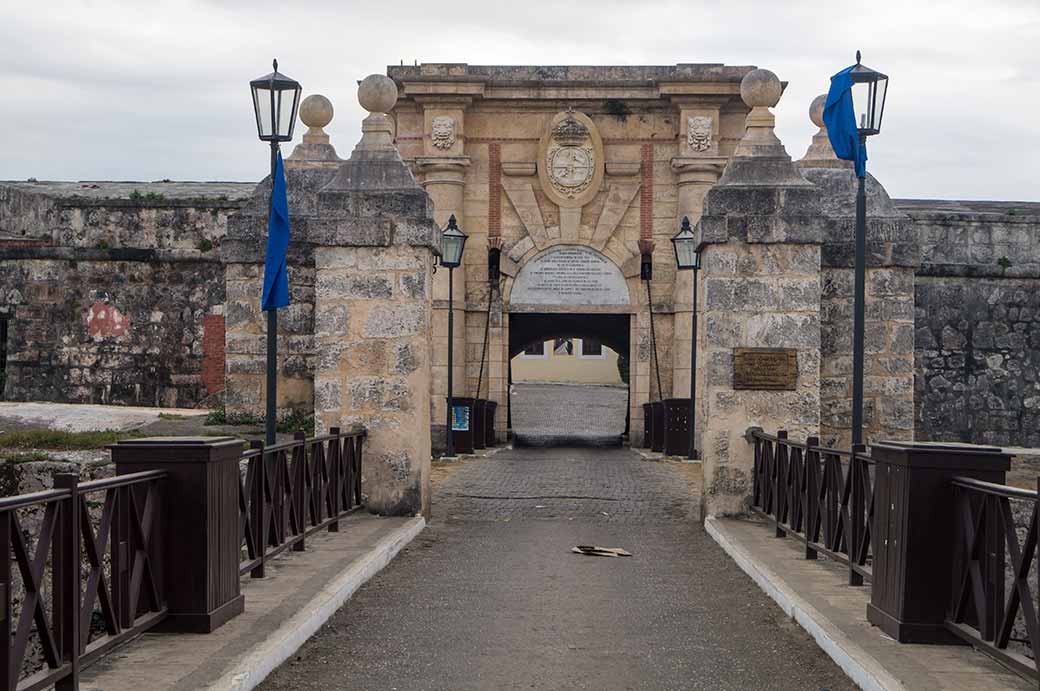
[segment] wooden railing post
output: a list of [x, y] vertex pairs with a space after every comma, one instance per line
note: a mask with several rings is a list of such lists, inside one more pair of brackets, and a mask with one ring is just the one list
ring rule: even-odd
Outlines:
[[18, 665], [12, 662], [11, 644], [12, 618], [11, 595], [11, 537], [12, 523], [10, 511], [2, 511], [0, 515], [0, 642], [0, 691], [14, 691], [19, 670]]
[[807, 448], [803, 459], [804, 469], [804, 478], [802, 495], [804, 532], [806, 537], [805, 550], [805, 557], [808, 561], [817, 559], [819, 553], [811, 546], [816, 539], [816, 519], [818, 512], [817, 489], [817, 480], [819, 457], [818, 449], [820, 442], [818, 437], [813, 436], [807, 438], [806, 443]]
[[[329, 465], [329, 482], [328, 493], [330, 509], [330, 516], [338, 516], [341, 510], [340, 502], [342, 482], [342, 455], [343, 440], [340, 436], [340, 427], [331, 427], [329, 433], [335, 437], [329, 443], [328, 461]], [[339, 532], [339, 521], [332, 521], [327, 528], [329, 532]]]
[[[883, 442], [871, 445], [871, 459], [875, 465], [875, 505], [871, 529], [874, 557], [870, 603], [867, 608], [868, 620], [894, 639], [906, 643], [946, 643], [958, 639], [947, 630], [945, 622], [951, 594], [950, 578], [956, 547], [952, 541], [951, 526], [962, 517], [957, 514], [953, 478], [959, 476], [991, 483], [1004, 484], [1011, 457], [999, 448], [963, 445], [917, 444], [910, 442]], [[985, 517], [984, 549], [991, 554], [999, 551], [1000, 557], [982, 557], [983, 578], [999, 582], [999, 593], [1003, 590], [1003, 546], [997, 510], [987, 506], [993, 513]], [[996, 604], [979, 623], [986, 641], [993, 639], [993, 608], [1002, 611], [1003, 604]], [[998, 567], [999, 575], [993, 579], [993, 569]]]
[[786, 536], [786, 532], [781, 527], [782, 506], [784, 502], [784, 494], [781, 490], [784, 482], [783, 475], [787, 448], [784, 443], [788, 437], [788, 432], [780, 429], [777, 433], [777, 442], [774, 449], [774, 456], [772, 474], [773, 500], [773, 515], [775, 537], [781, 538]]
[[864, 582], [863, 576], [856, 569], [861, 545], [865, 537], [865, 500], [862, 474], [868, 471], [859, 457], [866, 452], [866, 445], [853, 445], [849, 464], [850, 502], [850, 518], [851, 528], [850, 533], [847, 537], [848, 573], [848, 581], [850, 586], [862, 586]]
[[[165, 586], [168, 614], [153, 630], [176, 632], [209, 633], [244, 610], [244, 597], [240, 591], [239, 463], [242, 453], [242, 440], [231, 437], [192, 438], [158, 438], [127, 439], [110, 447], [118, 475], [161, 469], [166, 472], [159, 495], [164, 519], [158, 536], [164, 550], [161, 565], [167, 572], [159, 575]], [[128, 491], [120, 498], [131, 514], [135, 514]], [[133, 621], [136, 611], [127, 611], [122, 613]], [[263, 530], [262, 520], [256, 527]]]
[[59, 473], [54, 476], [54, 489], [67, 489], [71, 495], [61, 502], [56, 533], [53, 544], [52, 583], [52, 616], [55, 640], [60, 652], [60, 661], [70, 666], [69, 674], [55, 683], [56, 691], [75, 691], [79, 686], [80, 629], [79, 625], [81, 592], [80, 585], [80, 497], [77, 486], [80, 476], [70, 473]]
[[985, 590], [985, 601], [986, 621], [982, 623], [982, 636], [985, 641], [994, 641], [1001, 624], [1005, 600], [1005, 549], [1000, 502], [1001, 498], [993, 495], [984, 496], [985, 547], [987, 556], [984, 577], [986, 581]]
[[250, 572], [250, 578], [263, 578], [265, 574], [265, 556], [268, 537], [267, 530], [267, 515], [265, 495], [266, 473], [265, 446], [263, 441], [253, 440], [250, 444], [251, 449], [260, 451], [259, 455], [249, 461], [254, 464], [253, 482], [250, 488], [250, 521], [253, 531], [254, 548], [259, 562]]
[[299, 533], [299, 539], [293, 546], [293, 551], [305, 551], [306, 523], [306, 480], [307, 446], [305, 442], [305, 434], [297, 431], [294, 435], [294, 441], [304, 442], [293, 449], [293, 461], [291, 470], [292, 484], [292, 491], [291, 495], [292, 509], [296, 522], [296, 529]]
[[368, 433], [363, 431], [353, 438], [354, 444], [353, 490], [354, 494], [354, 499], [353, 504], [359, 507], [362, 503], [362, 485], [363, 463], [363, 453], [364, 443]]

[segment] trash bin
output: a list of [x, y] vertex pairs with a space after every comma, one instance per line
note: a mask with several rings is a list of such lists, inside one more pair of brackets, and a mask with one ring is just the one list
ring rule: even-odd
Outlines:
[[482, 449], [486, 448], [485, 436], [486, 432], [485, 420], [486, 406], [487, 400], [478, 398], [474, 399], [473, 422], [472, 426], [473, 430], [473, 445], [475, 449]]
[[689, 414], [690, 398], [671, 398], [664, 401], [665, 413], [665, 454], [670, 455], [688, 455], [690, 439], [689, 434]]
[[453, 397], [452, 401], [451, 430], [453, 444], [455, 453], [472, 453], [474, 449], [474, 437], [473, 428], [474, 408], [475, 400], [470, 397]]
[[663, 452], [665, 447], [665, 405], [663, 401], [656, 401], [651, 403], [652, 411], [651, 444], [651, 450], [657, 452]]
[[1010, 467], [1010, 457], [999, 448], [961, 444], [921, 443], [886, 441], [871, 445], [870, 459], [874, 464], [874, 513], [870, 532], [873, 557], [870, 602], [867, 607], [867, 620], [901, 643], [950, 643], [959, 641], [944, 625], [951, 595], [957, 517], [952, 479], [958, 476], [1004, 485], [1006, 472]]
[[495, 426], [495, 418], [497, 410], [497, 401], [486, 400], [485, 423], [485, 443], [488, 448], [496, 445]]
[[643, 427], [643, 433], [642, 448], [650, 448], [652, 444], [652, 403], [644, 403], [642, 407], [644, 416]]

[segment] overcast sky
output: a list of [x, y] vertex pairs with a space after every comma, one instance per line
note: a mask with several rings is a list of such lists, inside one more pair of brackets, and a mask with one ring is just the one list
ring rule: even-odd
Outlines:
[[0, 5], [0, 117], [5, 134], [0, 179], [257, 180], [267, 172], [267, 152], [256, 137], [247, 81], [269, 71], [271, 56], [310, 93], [324, 93], [338, 111], [328, 130], [342, 157], [348, 155], [360, 133], [355, 80], [399, 62], [467, 62], [473, 64], [664, 64], [710, 62], [767, 67], [790, 84], [777, 109], [779, 135], [794, 158], [801, 158], [814, 132], [806, 112], [813, 97], [826, 91], [830, 75], [854, 61], [855, 49], [862, 49], [864, 63], [891, 75], [883, 133], [869, 142], [870, 168], [894, 197], [1040, 200], [1036, 176], [1040, 154], [1040, 0], [912, 0], [846, 3], [811, 1], [524, 0], [517, 2], [430, 0], [312, 0], [308, 2], [261, 0], [96, 0], [36, 2], [5, 0]]

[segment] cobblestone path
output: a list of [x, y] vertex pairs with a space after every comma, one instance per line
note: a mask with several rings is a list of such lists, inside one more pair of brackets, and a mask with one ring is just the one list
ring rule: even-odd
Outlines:
[[[528, 449], [504, 451], [490, 458], [465, 462], [435, 483], [433, 520], [429, 528], [380, 574], [362, 588], [302, 649], [263, 684], [261, 689], [451, 689], [654, 689], [850, 691], [855, 687], [798, 626], [785, 617], [705, 534], [698, 521], [698, 488], [690, 466], [645, 460], [625, 449]], [[583, 557], [569, 552], [578, 543], [627, 548], [632, 558]]]

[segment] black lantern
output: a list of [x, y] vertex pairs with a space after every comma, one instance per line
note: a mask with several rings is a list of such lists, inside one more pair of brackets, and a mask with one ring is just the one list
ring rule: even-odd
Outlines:
[[651, 281], [653, 271], [652, 251], [641, 252], [640, 271], [640, 279], [644, 281]]
[[888, 81], [888, 76], [861, 64], [861, 53], [857, 50], [856, 57], [856, 64], [849, 73], [853, 83], [851, 91], [853, 107], [860, 136], [862, 137], [879, 134], [881, 127]]
[[488, 250], [488, 281], [496, 285], [500, 277], [500, 266], [501, 248], [491, 246]]
[[286, 142], [292, 139], [302, 89], [300, 83], [277, 71], [278, 63], [275, 59], [273, 63], [274, 71], [250, 82], [259, 138], [263, 141], [276, 142]]
[[463, 254], [464, 247], [467, 237], [457, 226], [457, 222], [455, 216], [451, 215], [449, 219], [447, 227], [442, 231], [442, 253], [440, 261], [441, 265], [450, 269], [460, 266]]
[[687, 419], [689, 438], [688, 459], [694, 460], [700, 458], [696, 448], [695, 432], [696, 410], [697, 332], [698, 272], [700, 265], [700, 249], [688, 218], [684, 216], [681, 223], [680, 231], [670, 239], [673, 244], [678, 270], [693, 270], [691, 313], [691, 349], [689, 410]]
[[678, 269], [682, 270], [699, 268], [699, 253], [697, 245], [696, 237], [692, 230], [688, 217], [683, 216], [680, 232], [671, 238], [673, 245]]

